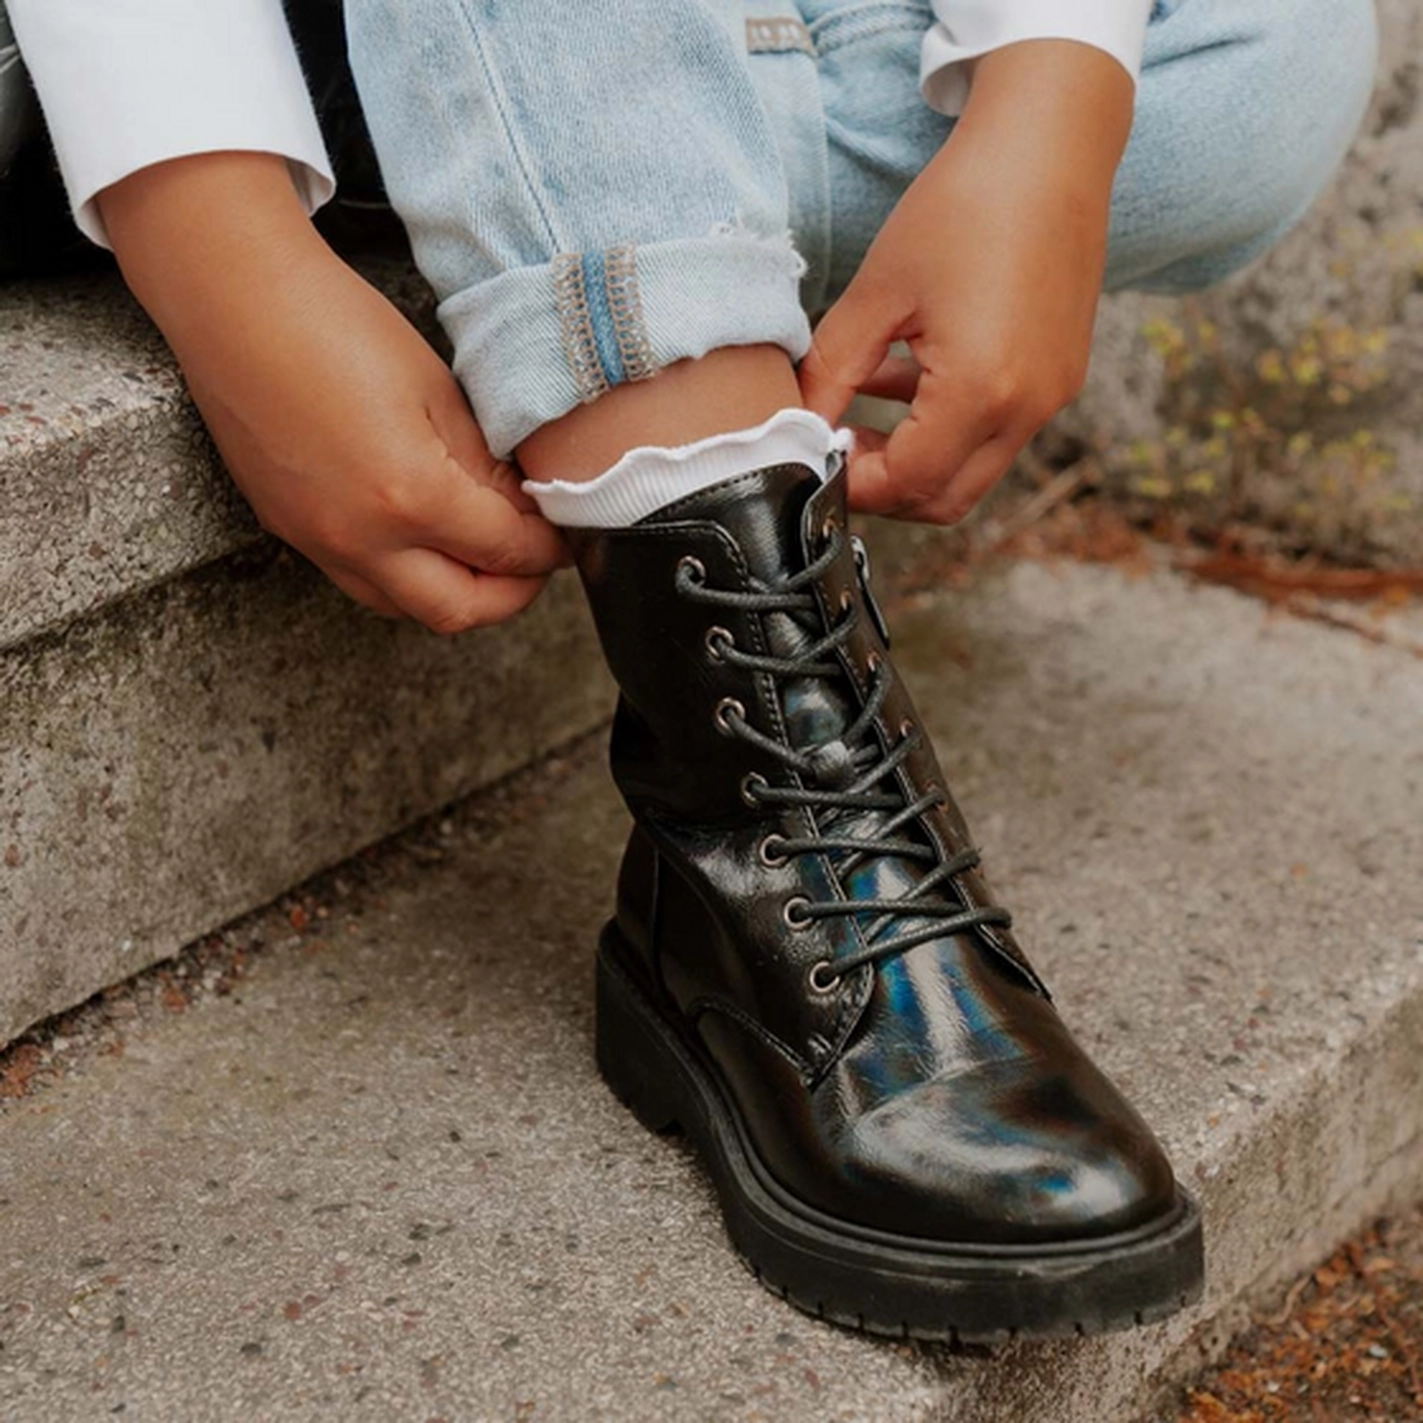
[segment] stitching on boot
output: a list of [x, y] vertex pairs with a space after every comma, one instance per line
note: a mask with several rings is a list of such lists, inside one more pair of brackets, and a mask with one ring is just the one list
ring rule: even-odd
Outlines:
[[560, 323], [562, 349], [576, 385], [581, 404], [591, 403], [611, 388], [599, 354], [585, 282], [583, 258], [579, 253], [559, 253], [551, 263], [556, 307]]
[[693, 1000], [685, 1010], [687, 1018], [693, 1023], [705, 1013], [714, 1012], [733, 1021], [787, 1061], [803, 1079], [809, 1080], [811, 1073], [810, 1065], [802, 1057], [743, 1010], [734, 1004], [719, 998], [706, 997]]
[[840, 1059], [873, 994], [876, 972], [871, 965], [865, 965], [855, 972], [855, 987], [843, 995], [833, 1027], [833, 1035], [826, 1045], [826, 1052], [817, 1059], [815, 1082], [821, 1081]]
[[657, 367], [644, 317], [636, 259], [636, 247], [632, 244], [623, 244], [607, 249], [604, 254], [605, 292], [626, 381], [647, 380], [656, 373]]
[[804, 53], [816, 58], [818, 51], [809, 30], [800, 19], [786, 17], [782, 18], [754, 18], [746, 20], [746, 37], [748, 53]]

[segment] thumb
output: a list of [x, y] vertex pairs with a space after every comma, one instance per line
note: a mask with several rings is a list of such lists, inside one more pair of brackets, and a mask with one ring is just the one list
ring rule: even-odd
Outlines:
[[821, 320], [815, 330], [810, 348], [797, 371], [804, 405], [832, 424], [837, 423], [853, 398], [882, 366], [898, 325], [894, 313], [868, 295], [866, 287], [854, 282]]

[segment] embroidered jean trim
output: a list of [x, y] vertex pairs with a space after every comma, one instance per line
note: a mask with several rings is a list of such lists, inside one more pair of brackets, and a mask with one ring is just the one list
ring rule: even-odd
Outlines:
[[800, 19], [788, 18], [755, 18], [746, 20], [746, 35], [748, 54], [779, 53], [802, 53], [817, 56], [816, 46], [806, 25]]
[[635, 245], [625, 244], [607, 249], [604, 254], [605, 286], [615, 337], [623, 368], [623, 379], [630, 382], [649, 379], [657, 369], [643, 313], [638, 276]]
[[822, 57], [845, 46], [866, 41], [886, 34], [907, 33], [921, 35], [935, 23], [934, 13], [928, 4], [913, 0], [886, 0], [886, 3], [867, 3], [836, 10], [817, 19], [809, 28], [810, 38], [817, 54]]
[[609, 390], [610, 386], [599, 352], [585, 283], [583, 257], [577, 253], [561, 253], [552, 261], [552, 275], [564, 354], [576, 384], [580, 402], [590, 403]]

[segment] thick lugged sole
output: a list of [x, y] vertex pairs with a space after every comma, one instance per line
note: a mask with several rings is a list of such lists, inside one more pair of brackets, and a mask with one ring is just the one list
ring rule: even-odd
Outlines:
[[622, 966], [630, 960], [613, 924], [604, 931], [597, 968], [597, 1057], [601, 1073], [616, 1095], [653, 1131], [684, 1130], [712, 1175], [731, 1240], [764, 1285], [806, 1313], [873, 1334], [903, 1339], [1000, 1343], [1011, 1339], [1094, 1334], [1159, 1321], [1199, 1298], [1204, 1278], [1200, 1215], [1192, 1199], [1180, 1192], [1172, 1213], [1133, 1232], [1082, 1242], [1027, 1247], [950, 1244], [893, 1235], [828, 1216], [784, 1190], [760, 1162], [714, 1074]]

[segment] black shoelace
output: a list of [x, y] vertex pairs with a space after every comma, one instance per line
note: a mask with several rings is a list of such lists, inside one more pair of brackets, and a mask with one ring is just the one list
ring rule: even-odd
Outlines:
[[[914, 840], [900, 833], [948, 799], [937, 785], [911, 801], [891, 778], [923, 738], [918, 728], [907, 722], [893, 747], [883, 748], [873, 730], [890, 687], [890, 671], [876, 659], [870, 665], [871, 688], [858, 715], [835, 740], [800, 751], [762, 733], [748, 722], [743, 705], [729, 697], [717, 705], [716, 718], [720, 728], [753, 744], [815, 785], [775, 786], [753, 773], [742, 786], [745, 798], [754, 805], [806, 807], [814, 812], [882, 814], [886, 817], [865, 835], [770, 836], [762, 844], [762, 856], [769, 865], [807, 854], [841, 855], [834, 865], [843, 889], [850, 872], [866, 861], [879, 858], [907, 859], [931, 866], [905, 894], [896, 898], [813, 901], [802, 895], [788, 900], [783, 913], [792, 929], [835, 917], [877, 915], [862, 931], [865, 948], [817, 966], [811, 975], [812, 987], [831, 992], [845, 975], [863, 966], [880, 964], [930, 940], [985, 926], [1011, 926], [1011, 914], [999, 906], [969, 908], [944, 894], [955, 892], [954, 877], [979, 865], [979, 851], [969, 848], [945, 860], [933, 835]], [[752, 578], [752, 591], [719, 590], [706, 585], [704, 568], [694, 557], [681, 560], [676, 575], [678, 591], [693, 601], [755, 614], [786, 613], [814, 637], [822, 625], [813, 586], [844, 552], [843, 535], [833, 528], [825, 550], [803, 570], [774, 585]], [[755, 654], [738, 647], [724, 629], [713, 628], [707, 636], [713, 655], [736, 667], [782, 679], [823, 678], [849, 681], [836, 656], [858, 624], [859, 610], [851, 603], [838, 622], [791, 657]]]

